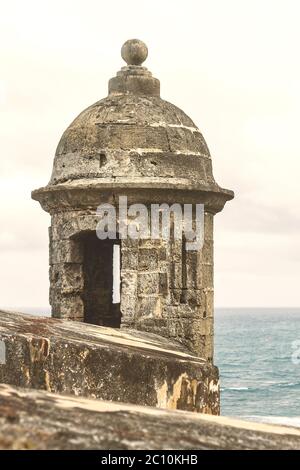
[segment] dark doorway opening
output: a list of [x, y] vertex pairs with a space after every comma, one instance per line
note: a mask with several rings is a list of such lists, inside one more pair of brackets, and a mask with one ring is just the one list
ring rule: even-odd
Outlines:
[[99, 325], [117, 328], [120, 328], [121, 319], [120, 304], [120, 251], [119, 240], [99, 240], [95, 232], [88, 232], [80, 236], [84, 257], [83, 265], [84, 281], [84, 290], [83, 294], [84, 310], [84, 322]]

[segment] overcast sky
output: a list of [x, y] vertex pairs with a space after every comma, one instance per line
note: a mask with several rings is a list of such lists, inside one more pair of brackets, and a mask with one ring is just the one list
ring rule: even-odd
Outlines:
[[205, 136], [212, 155], [215, 178], [220, 185], [234, 190], [236, 196], [215, 219], [215, 306], [299, 306], [300, 232], [299, 204], [300, 200], [300, 140], [299, 136], [300, 84], [299, 48], [300, 42], [300, 2], [296, 0], [135, 0], [102, 1], [98, 0], [0, 0], [0, 141], [1, 147], [0, 170], [0, 213], [1, 219], [0, 242], [0, 307], [48, 306], [48, 226], [51, 219], [30, 196], [30, 190], [46, 184], [49, 180], [56, 146], [63, 131], [82, 110], [107, 94], [107, 82], [123, 65], [119, 50], [125, 40], [136, 37], [145, 41], [150, 49], [146, 65], [161, 82], [162, 97], [180, 107], [193, 119]]

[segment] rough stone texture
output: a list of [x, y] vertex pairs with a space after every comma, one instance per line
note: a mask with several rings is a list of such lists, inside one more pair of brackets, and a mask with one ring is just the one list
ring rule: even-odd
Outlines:
[[123, 247], [122, 253], [126, 253], [122, 261], [121, 275], [122, 279], [121, 299], [122, 325], [156, 333], [174, 339], [207, 360], [212, 361], [213, 355], [213, 253], [212, 244], [213, 234], [212, 215], [207, 213], [205, 217], [205, 228], [204, 247], [199, 251], [192, 251], [185, 253], [185, 260], [182, 255], [185, 251], [184, 240], [156, 240], [146, 239], [128, 244], [122, 241]]
[[179, 411], [166, 411], [158, 409], [51, 394], [46, 392], [18, 389], [5, 385], [0, 385], [0, 449], [56, 449], [149, 450], [189, 450], [229, 449], [272, 450], [277, 449], [300, 450], [300, 430], [298, 429], [247, 422], [224, 418]]
[[71, 179], [90, 178], [121, 177], [153, 177], [160, 178], [165, 177], [171, 180], [177, 177], [184, 177], [187, 182], [216, 185], [213, 177], [210, 153], [202, 135], [193, 122], [177, 107], [157, 97], [132, 94], [109, 95], [109, 96], [91, 106], [81, 113], [64, 133], [58, 145], [50, 184], [58, 184]]
[[[57, 147], [51, 179], [46, 187], [33, 191], [32, 195], [51, 216], [50, 239], [50, 301], [53, 317], [124, 328], [133, 328], [161, 335], [180, 343], [194, 353], [211, 363], [213, 359], [213, 216], [222, 209], [227, 201], [233, 198], [233, 192], [220, 187], [214, 180], [211, 157], [205, 139], [195, 124], [182, 110], [160, 98], [160, 82], [141, 64], [147, 55], [147, 47], [138, 40], [131, 40], [123, 47], [123, 56], [128, 63], [109, 82], [109, 95], [82, 112], [65, 131]], [[203, 204], [205, 208], [205, 232], [203, 249], [189, 254], [171, 236], [169, 240], [121, 240], [121, 280], [120, 305], [112, 305], [111, 269], [104, 265], [112, 264], [112, 250], [100, 242], [94, 246], [98, 265], [94, 264], [87, 240], [95, 230], [100, 217], [96, 217], [96, 210], [100, 203], [108, 203], [117, 208], [119, 195], [128, 197], [128, 204], [144, 204], [149, 208], [151, 204]]]
[[0, 382], [18, 386], [46, 390], [57, 393], [66, 393], [76, 395], [164, 408], [179, 409], [215, 414], [219, 414], [219, 385], [217, 368], [193, 355], [180, 345], [156, 335], [132, 330], [123, 330], [55, 319], [34, 317], [27, 315], [0, 311], [0, 331], [1, 351], [5, 350], [5, 357], [0, 357]]
[[[99, 218], [84, 211], [70, 211], [53, 215], [50, 231], [50, 274], [50, 301], [53, 317], [84, 321], [105, 326], [118, 326], [118, 318], [122, 326], [153, 332], [179, 341], [192, 351], [196, 352], [199, 356], [211, 361], [213, 357], [213, 216], [209, 213], [205, 213], [204, 247], [199, 251], [189, 251], [182, 260], [184, 250], [183, 241], [171, 239], [167, 240], [159, 239], [121, 240], [122, 261], [121, 266], [121, 295], [120, 312], [113, 312], [110, 300], [112, 288], [112, 259], [109, 255], [108, 241], [101, 241], [96, 238], [95, 231]], [[98, 271], [93, 268], [93, 258], [97, 261]], [[87, 233], [89, 233], [87, 250], [86, 241]], [[91, 256], [83, 255], [91, 251]], [[88, 271], [94, 275], [87, 275]]]

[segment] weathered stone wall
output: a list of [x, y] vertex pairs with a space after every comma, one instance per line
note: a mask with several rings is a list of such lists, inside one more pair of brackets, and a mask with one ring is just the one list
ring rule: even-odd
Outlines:
[[74, 395], [150, 406], [162, 408], [177, 409], [216, 414], [220, 412], [218, 369], [208, 362], [200, 359], [182, 346], [160, 336], [138, 331], [109, 328], [71, 321], [36, 317], [0, 311], [0, 339], [2, 346], [0, 369], [0, 382], [28, 388], [43, 389], [56, 393], [66, 393]]
[[84, 303], [83, 299], [84, 287], [84, 271], [83, 267], [84, 257], [84, 250], [82, 244], [80, 243], [79, 236], [88, 232], [95, 233], [96, 227], [98, 220], [95, 215], [95, 211], [92, 213], [76, 211], [60, 212], [52, 216], [49, 230], [50, 274], [50, 294], [49, 298], [53, 317], [80, 321], [84, 321]]
[[281, 449], [292, 450], [300, 450], [300, 429], [269, 425], [187, 412], [170, 411], [138, 406], [52, 394], [43, 391], [26, 390], [0, 384], [0, 449], [55, 449], [152, 450], [221, 450], [277, 450]]
[[[147, 239], [133, 240], [129, 238], [121, 241], [121, 326], [134, 328], [160, 334], [180, 342], [201, 357], [212, 360], [213, 356], [213, 215], [205, 212], [204, 245], [200, 251], [185, 251], [184, 240]], [[87, 321], [106, 326], [118, 326], [118, 321], [113, 318], [115, 313], [109, 305], [110, 288], [109, 281], [111, 276], [112, 258], [108, 256], [108, 249], [104, 247], [103, 252], [104, 263], [98, 263], [101, 270], [97, 275], [103, 283], [98, 283], [96, 295], [93, 300], [94, 291], [90, 289], [84, 265], [84, 258], [87, 254], [82, 243], [87, 233], [94, 234], [99, 220], [94, 211], [67, 211], [52, 215], [52, 224], [49, 231], [50, 239], [50, 301], [53, 317], [82, 321]]]
[[178, 341], [200, 356], [209, 360], [213, 359], [213, 216], [206, 212], [205, 220], [204, 247], [198, 251], [185, 251], [184, 240], [150, 240], [122, 240], [122, 281], [121, 300], [122, 324], [131, 327], [160, 334]]

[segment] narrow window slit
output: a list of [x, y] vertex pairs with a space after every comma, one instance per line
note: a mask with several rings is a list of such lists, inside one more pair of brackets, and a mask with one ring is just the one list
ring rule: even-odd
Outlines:
[[99, 155], [99, 162], [100, 168], [104, 166], [106, 164], [107, 160], [106, 154], [103, 152], [102, 151]]
[[121, 269], [120, 262], [120, 245], [114, 243], [113, 248], [113, 282], [112, 303], [115, 304], [120, 304], [120, 294], [121, 278], [120, 267]]
[[182, 303], [186, 303], [187, 285], [187, 262], [186, 243], [186, 239], [184, 235], [182, 236], [181, 245], [181, 263], [182, 261], [181, 268], [181, 290], [182, 288], [180, 302]]

